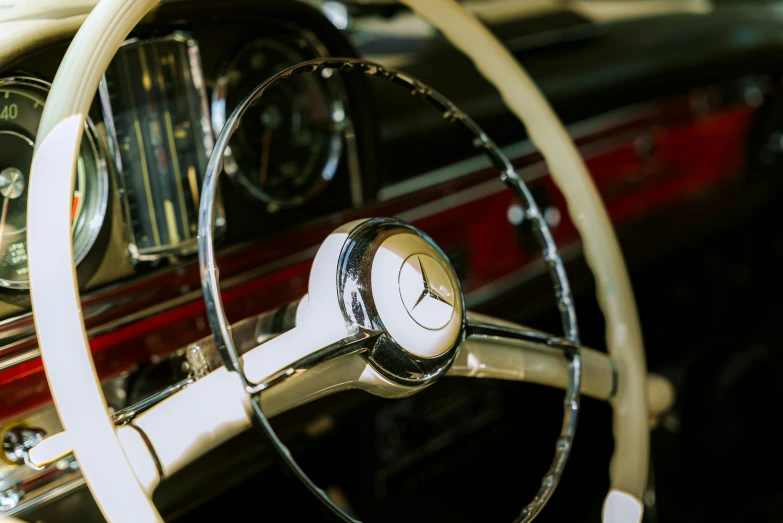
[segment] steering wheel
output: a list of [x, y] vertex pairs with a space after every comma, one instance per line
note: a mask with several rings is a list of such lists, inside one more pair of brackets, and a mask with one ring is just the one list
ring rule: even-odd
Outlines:
[[[562, 338], [465, 312], [459, 283], [445, 255], [422, 231], [396, 219], [372, 219], [343, 226], [327, 238], [314, 260], [308, 294], [298, 307], [296, 328], [239, 357], [232, 348], [230, 328], [222, 311], [211, 239], [211, 209], [221, 156], [213, 153], [202, 194], [200, 255], [210, 323], [226, 366], [195, 382], [119, 429], [110, 422], [91, 356], [80, 306], [70, 233], [70, 209], [75, 164], [84, 122], [104, 71], [125, 37], [158, 0], [102, 0], [88, 17], [71, 44], [58, 70], [41, 121], [29, 187], [28, 242], [32, 302], [40, 347], [54, 401], [65, 430], [58, 449], [72, 449], [98, 505], [109, 521], [161, 521], [150, 497], [158, 481], [255, 422], [275, 444], [290, 469], [328, 505], [328, 498], [306, 478], [271, 430], [266, 417], [337, 390], [357, 387], [388, 398], [413, 394], [447, 373], [527, 380], [566, 388], [565, 420], [553, 463], [535, 499], [523, 510], [517, 521], [530, 521], [545, 504], [557, 484], [571, 447], [580, 391], [613, 402], [615, 451], [611, 469], [611, 490], [605, 503], [604, 520], [640, 521], [648, 458], [648, 385], [639, 325], [629, 280], [611, 224], [578, 153], [558, 119], [521, 66], [473, 16], [451, 0], [404, 0], [472, 59], [484, 76], [498, 88], [511, 109], [527, 126], [567, 200], [572, 218], [582, 235], [586, 257], [597, 279], [599, 300], [607, 319], [607, 338], [611, 358], [578, 345], [576, 319], [562, 262], [527, 189], [488, 137], [449, 101], [407, 76], [370, 64], [350, 61], [311, 63], [308, 68], [354, 65], [367, 74], [377, 74], [407, 86], [472, 132], [519, 198], [538, 232], [554, 281], [566, 335]], [[221, 134], [215, 152], [225, 145], [241, 114], [237, 110]], [[47, 439], [30, 454], [32, 463], [46, 463]], [[279, 76], [258, 87], [245, 102], [279, 80]], [[334, 514], [352, 521], [331, 504]]]

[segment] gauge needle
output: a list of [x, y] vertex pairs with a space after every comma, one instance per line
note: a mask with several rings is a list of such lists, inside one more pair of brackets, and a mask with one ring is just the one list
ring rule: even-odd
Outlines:
[[3, 203], [2, 212], [0, 216], [0, 247], [2, 244], [7, 214], [9, 203], [9, 198], [5, 198]]
[[262, 185], [266, 183], [268, 178], [269, 159], [271, 140], [271, 130], [266, 130], [263, 135], [262, 140], [261, 162], [260, 169], [259, 180]]
[[81, 196], [79, 193], [75, 193], [72, 208], [72, 215], [71, 222], [75, 221], [77, 213], [78, 213], [80, 201], [81, 201]]

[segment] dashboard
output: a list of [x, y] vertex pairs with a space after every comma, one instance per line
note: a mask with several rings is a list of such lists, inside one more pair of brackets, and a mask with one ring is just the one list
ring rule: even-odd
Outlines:
[[[278, 71], [305, 60], [327, 56], [363, 57], [403, 70], [442, 91], [478, 121], [505, 151], [534, 193], [579, 289], [592, 285], [581, 263], [581, 243], [564, 201], [524, 128], [506, 111], [498, 94], [473, 72], [469, 63], [430, 30], [399, 33], [397, 24], [408, 15], [399, 9], [279, 2], [222, 2], [218, 13], [211, 1], [166, 4], [138, 26], [109, 65], [85, 126], [78, 164], [72, 216], [74, 252], [94, 360], [111, 406], [116, 412], [190, 374], [189, 358], [209, 334], [200, 287], [197, 228], [201, 183], [214, 142], [233, 110], [259, 84]], [[223, 175], [216, 222], [225, 307], [232, 322], [256, 317], [300, 300], [317, 246], [330, 231], [349, 220], [369, 216], [396, 216], [420, 226], [441, 245], [459, 274], [469, 307], [521, 320], [553, 306], [543, 259], [519, 207], [486, 160], [420, 101], [356, 74], [326, 69], [320, 75], [301, 75], [270, 90], [245, 114], [222, 160]], [[753, 18], [757, 47], [720, 47], [709, 34], [747, 29], [729, 15], [698, 18], [675, 16], [601, 26], [563, 12], [535, 20], [522, 19], [493, 25], [494, 30], [529, 68], [567, 124], [587, 163], [631, 261], [648, 260], [706, 224], [752, 182], [747, 166], [778, 161], [768, 117], [782, 85], [771, 54], [776, 26]], [[50, 433], [61, 429], [49, 397], [30, 312], [25, 245], [26, 187], [38, 125], [50, 84], [69, 42], [67, 37], [18, 56], [0, 70], [0, 434], [20, 424]], [[0, 515], [46, 510], [46, 502], [82, 486], [73, 458], [45, 476], [30, 472], [8, 455], [0, 457]], [[702, 35], [703, 48], [683, 50], [695, 31]], [[663, 45], [654, 37], [664, 25], [675, 43]], [[722, 68], [711, 67], [702, 57], [714, 53]]]

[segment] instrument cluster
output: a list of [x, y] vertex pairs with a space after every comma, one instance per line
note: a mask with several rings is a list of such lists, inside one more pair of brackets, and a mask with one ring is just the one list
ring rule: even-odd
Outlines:
[[[87, 121], [78, 162], [73, 209], [74, 257], [78, 266], [91, 256], [91, 274], [83, 275], [89, 290], [93, 273], [101, 273], [101, 284], [162, 266], [192, 261], [197, 250], [198, 207], [202, 182], [213, 144], [230, 114], [254, 88], [277, 72], [305, 60], [335, 54], [312, 30], [266, 20], [263, 26], [230, 22], [224, 28], [233, 38], [220, 40], [199, 25], [141, 29], [123, 44], [106, 71], [96, 97], [93, 119]], [[246, 112], [223, 158], [224, 179], [218, 200], [217, 229], [224, 246], [271, 235], [307, 221], [361, 204], [366, 194], [360, 181], [357, 139], [346, 86], [339, 72], [301, 75], [272, 88]], [[0, 73], [0, 284], [0, 301], [7, 302], [8, 293], [28, 288], [25, 238], [27, 186], [38, 126], [57, 62], [39, 68], [31, 56], [24, 64]], [[100, 236], [110, 236], [109, 241], [97, 242]], [[0, 303], [0, 317], [7, 314]]]
[[[155, 261], [167, 256], [192, 254], [197, 248], [197, 213], [201, 184], [215, 136], [220, 133], [230, 112], [259, 84], [282, 69], [329, 52], [310, 32], [276, 25], [262, 36], [243, 42], [218, 69], [209, 96], [197, 39], [188, 33], [178, 32], [148, 39], [136, 38], [125, 43], [107, 70], [100, 92], [123, 202], [131, 255], [134, 261]], [[268, 214], [299, 206], [319, 195], [335, 177], [341, 161], [345, 130], [349, 126], [340, 79], [308, 74], [293, 79], [272, 90], [246, 113], [223, 160], [223, 168], [247, 207], [260, 203]], [[217, 218], [219, 228], [230, 227], [221, 204]]]

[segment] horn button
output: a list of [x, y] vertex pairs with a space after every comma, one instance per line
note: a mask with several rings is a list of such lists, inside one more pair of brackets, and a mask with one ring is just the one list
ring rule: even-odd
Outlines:
[[382, 333], [366, 356], [376, 369], [389, 378], [410, 385], [429, 382], [444, 373], [452, 361], [463, 335], [464, 304], [458, 280], [445, 255], [430, 238], [417, 228], [403, 221], [390, 218], [375, 218], [363, 222], [350, 231], [343, 247], [338, 265], [338, 298], [347, 324]]

